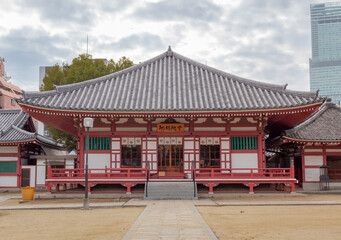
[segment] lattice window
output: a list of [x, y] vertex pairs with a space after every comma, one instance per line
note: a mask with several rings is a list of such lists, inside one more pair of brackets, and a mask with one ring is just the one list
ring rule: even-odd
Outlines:
[[204, 167], [202, 168], [209, 167], [220, 167], [220, 145], [200, 145], [200, 167]]
[[231, 149], [234, 150], [257, 150], [257, 137], [231, 137]]
[[122, 153], [122, 159], [121, 166], [124, 167], [141, 167], [141, 145], [122, 145], [122, 150], [121, 155]]
[[[89, 150], [110, 150], [110, 137], [89, 137]], [[86, 141], [87, 141], [85, 137], [85, 150], [86, 148]]]

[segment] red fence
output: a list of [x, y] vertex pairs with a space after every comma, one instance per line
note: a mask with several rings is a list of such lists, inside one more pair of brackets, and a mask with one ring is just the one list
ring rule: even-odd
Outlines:
[[[143, 168], [106, 168], [102, 169], [88, 169], [88, 179], [147, 179], [147, 169]], [[85, 179], [85, 169], [81, 168], [73, 169], [52, 169], [50, 166], [48, 169], [47, 179]]]
[[[295, 189], [296, 180], [294, 177], [294, 167], [288, 168], [243, 168], [223, 169], [219, 168], [201, 169], [191, 169], [196, 183], [207, 185], [210, 193], [213, 193], [213, 187], [222, 184], [235, 184], [233, 183], [243, 184], [249, 186], [251, 192], [253, 192], [253, 187], [260, 184], [290, 184], [292, 193]], [[148, 168], [105, 168], [103, 169], [89, 169], [88, 175], [89, 183], [89, 192], [91, 187], [97, 184], [120, 184], [127, 187], [127, 192], [131, 192], [131, 187], [137, 184], [145, 184], [147, 180], [150, 176], [148, 176], [149, 173]], [[48, 170], [46, 183], [48, 191], [51, 191], [51, 186], [70, 184], [84, 184], [85, 180], [85, 169], [53, 169], [49, 166]]]
[[201, 179], [205, 178], [212, 179], [221, 179], [219, 178], [228, 179], [235, 179], [242, 178], [257, 179], [288, 178], [294, 178], [294, 168], [293, 167], [289, 168], [243, 168], [223, 169], [219, 168], [203, 169], [195, 169], [195, 175], [196, 179]]

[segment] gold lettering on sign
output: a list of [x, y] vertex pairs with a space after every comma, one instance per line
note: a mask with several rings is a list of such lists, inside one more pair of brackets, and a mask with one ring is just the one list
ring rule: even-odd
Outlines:
[[184, 124], [157, 124], [157, 132], [173, 132], [175, 133], [180, 132], [184, 132]]

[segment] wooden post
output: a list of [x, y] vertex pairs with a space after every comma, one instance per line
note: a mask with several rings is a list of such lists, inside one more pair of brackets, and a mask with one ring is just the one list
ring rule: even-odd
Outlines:
[[212, 183], [208, 183], [209, 190], [209, 194], [214, 194], [213, 190], [214, 184]]
[[249, 185], [249, 194], [254, 194], [254, 184], [252, 183], [247, 184]]
[[128, 183], [126, 184], [127, 190], [126, 194], [131, 194], [131, 185], [132, 184]]

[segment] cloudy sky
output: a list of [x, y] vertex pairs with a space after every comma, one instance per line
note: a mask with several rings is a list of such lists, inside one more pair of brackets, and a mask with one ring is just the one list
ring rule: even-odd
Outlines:
[[39, 66], [44, 66], [65, 63], [70, 63], [72, 59], [87, 50], [86, 40], [88, 34], [89, 42], [89, 53], [95, 58], [119, 59], [123, 55], [137, 63], [147, 60], [166, 51], [169, 45], [176, 52], [200, 62], [227, 72], [250, 79], [278, 84], [289, 84], [288, 89], [309, 90], [309, 58], [311, 54], [310, 29], [310, 4], [325, 1], [305, 0], [173, 0], [160, 1], [152, 0], [141, 1], [125, 0], [96, 0], [92, 1], [76, 0], [0, 0], [0, 56], [6, 59], [5, 70], [12, 78], [11, 82], [26, 90], [38, 90]]

